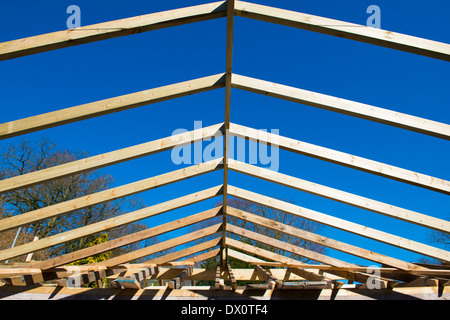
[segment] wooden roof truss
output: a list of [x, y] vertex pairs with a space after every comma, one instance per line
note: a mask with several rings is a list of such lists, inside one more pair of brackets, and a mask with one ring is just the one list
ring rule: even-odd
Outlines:
[[[442, 232], [450, 233], [450, 222], [434, 217], [230, 159], [228, 149], [230, 135], [269, 144], [275, 141], [280, 149], [322, 160], [445, 194], [450, 196], [450, 182], [446, 180], [270, 133], [262, 135], [261, 131], [230, 122], [231, 89], [236, 88], [389, 125], [450, 141], [450, 125], [381, 108], [232, 73], [233, 25], [235, 16], [250, 18], [358, 41], [450, 62], [450, 45], [433, 41], [315, 16], [239, 1], [229, 0], [113, 21], [23, 39], [0, 43], [0, 61], [86, 43], [200, 21], [221, 18], [227, 18], [226, 59], [224, 73], [107, 99], [0, 124], [0, 140], [45, 129], [219, 88], [225, 88], [224, 122], [208, 127], [156, 140], [0, 181], [0, 194], [165, 151], [177, 146], [224, 135], [224, 157], [135, 182], [19, 215], [0, 220], [0, 232], [12, 229], [102, 203], [219, 170], [223, 170], [223, 184], [198, 191], [130, 213], [0, 251], [0, 261], [4, 261], [89, 235], [167, 212], [215, 197], [223, 198], [222, 206], [47, 260], [0, 264], [0, 277], [5, 285], [0, 292], [15, 290], [42, 293], [49, 289], [37, 284], [51, 280], [56, 281], [61, 288], [74, 287], [87, 295], [85, 284], [110, 278], [118, 291], [127, 288], [142, 291], [145, 278], [159, 280], [162, 287], [148, 287], [143, 290], [163, 290], [170, 287], [173, 296], [250, 296], [261, 290], [273, 297], [288, 289], [304, 290], [310, 288], [329, 292], [328, 298], [336, 297], [336, 290], [347, 290], [347, 294], [358, 294], [367, 288], [367, 281], [374, 278], [378, 281], [380, 296], [413, 288], [408, 294], [437, 298], [449, 295], [450, 267], [439, 267], [408, 262], [290, 226], [233, 207], [226, 202], [229, 196], [247, 200], [397, 247], [450, 263], [450, 252], [421, 243], [229, 185], [228, 171], [234, 171]], [[241, 228], [227, 222], [228, 215], [381, 264], [379, 276], [368, 273], [368, 267], [352, 264]], [[98, 263], [80, 266], [68, 266], [71, 262], [153, 237], [222, 215], [220, 223]], [[319, 264], [302, 264], [296, 260], [235, 240], [226, 234], [234, 234], [311, 259]], [[171, 248], [187, 244], [206, 236], [208, 240], [142, 264], [129, 264], [134, 260]], [[217, 270], [199, 269], [194, 264], [216, 256], [221, 261]], [[231, 269], [228, 257], [250, 262], [256, 269]], [[204, 288], [182, 285], [187, 280], [215, 280], [215, 286]], [[264, 285], [252, 284], [242, 288], [237, 286], [238, 280], [253, 280]]]

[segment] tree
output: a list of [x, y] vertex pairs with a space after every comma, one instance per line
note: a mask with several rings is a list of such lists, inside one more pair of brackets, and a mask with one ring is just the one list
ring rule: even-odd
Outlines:
[[[445, 249], [450, 250], [450, 233], [447, 233], [440, 231], [433, 230], [430, 234], [429, 238], [430, 238], [431, 242]], [[431, 259], [427, 257], [423, 257], [419, 259], [419, 262], [423, 263], [432, 264], [447, 264], [449, 263], [444, 263], [443, 261], [435, 259]]]
[[[6, 218], [98, 192], [110, 188], [113, 182], [111, 175], [102, 175], [96, 170], [81, 173], [4, 194], [0, 198], [1, 205], [0, 218]], [[137, 210], [145, 206], [140, 198], [133, 196], [107, 202], [27, 225], [22, 228], [8, 231], [1, 233], [0, 249], [9, 248], [19, 230], [19, 235], [16, 246], [31, 241], [37, 236], [39, 239], [111, 218], [130, 211]], [[35, 143], [25, 140], [16, 145], [8, 145], [0, 156], [0, 180], [48, 168], [87, 157], [86, 153], [61, 149], [47, 139], [43, 139]], [[102, 234], [94, 234], [34, 253], [34, 259], [41, 260], [82, 249], [99, 238]], [[123, 226], [108, 230], [106, 234], [109, 240], [123, 235], [143, 230], [147, 226], [137, 223], [131, 223]], [[136, 243], [113, 250], [112, 256], [125, 253], [144, 245], [148, 245], [155, 242], [158, 238], [153, 238], [140, 243]]]

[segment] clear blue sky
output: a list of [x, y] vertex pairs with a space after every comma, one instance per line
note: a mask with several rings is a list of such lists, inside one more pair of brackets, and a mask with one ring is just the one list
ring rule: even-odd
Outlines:
[[[224, 72], [226, 20], [221, 19], [181, 26], [24, 57], [0, 63], [0, 123], [116, 96]], [[272, 24], [235, 17], [233, 72], [239, 74], [310, 90], [381, 107], [450, 124], [450, 63], [366, 44]], [[231, 122], [262, 129], [278, 129], [281, 135], [375, 160], [445, 179], [450, 181], [450, 151], [448, 141], [306, 106], [233, 89], [232, 94]], [[205, 126], [224, 121], [224, 90], [220, 89], [41, 131], [26, 135], [28, 139], [50, 138], [63, 148], [84, 151], [94, 155], [168, 136], [177, 128], [193, 129], [194, 121], [202, 121]], [[81, 26], [199, 4], [208, 1], [149, 1], [129, 0], [23, 1], [0, 2], [0, 42], [66, 29], [67, 7], [74, 4], [81, 8]], [[450, 44], [450, 29], [448, 25], [449, 1], [367, 1], [363, 0], [331, 1], [254, 0], [257, 3], [362, 24], [366, 24], [368, 6], [374, 4], [381, 8], [381, 28]], [[449, 196], [298, 155], [280, 151], [280, 172], [444, 219], [450, 218]], [[429, 229], [415, 226], [373, 213], [231, 172], [230, 184], [270, 196], [290, 199], [299, 205], [428, 244]], [[102, 172], [112, 174], [119, 185], [177, 169], [170, 159], [170, 151], [106, 168]], [[222, 171], [146, 192], [142, 194], [148, 206], [222, 183]], [[327, 227], [319, 232], [326, 236], [409, 261], [417, 261], [419, 255]], [[209, 208], [216, 199], [146, 221], [150, 226]], [[370, 262], [329, 250], [331, 256], [351, 262], [366, 264]], [[23, 137], [0, 141], [0, 148]]]

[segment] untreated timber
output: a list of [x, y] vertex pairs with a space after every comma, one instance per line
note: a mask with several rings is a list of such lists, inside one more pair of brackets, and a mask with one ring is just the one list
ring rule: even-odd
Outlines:
[[107, 39], [130, 35], [190, 23], [218, 18], [225, 17], [226, 13], [225, 1], [211, 3], [171, 10], [106, 22], [56, 32], [0, 43], [0, 61], [63, 48]]
[[374, 200], [325, 186], [277, 172], [238, 161], [230, 161], [229, 168], [232, 170], [292, 188], [337, 201], [387, 216], [446, 233], [450, 233], [450, 222], [437, 218]]
[[406, 114], [361, 103], [296, 88], [239, 75], [233, 73], [233, 87], [236, 88], [261, 94], [327, 110], [336, 112], [404, 129], [428, 135], [447, 140], [450, 140], [450, 125]]
[[[221, 223], [195, 231], [172, 239], [157, 243], [153, 245], [118, 256], [109, 259], [101, 262], [96, 263], [93, 265], [111, 267], [125, 263], [166, 250], [215, 234], [221, 230]], [[179, 253], [174, 251], [174, 253], [166, 254], [162, 257], [151, 260], [149, 263], [160, 264], [177, 260], [180, 258], [170, 258]], [[186, 253], [191, 252], [191, 248], [181, 250], [185, 256], [190, 255]], [[212, 242], [217, 241], [217, 239], [213, 239]], [[211, 245], [210, 241], [207, 245]]]
[[281, 289], [283, 286], [283, 282], [271, 275], [269, 271], [265, 269], [258, 265], [256, 265], [255, 268], [256, 271], [260, 277], [261, 278], [267, 283], [269, 290], [277, 289]]
[[222, 186], [215, 187], [152, 206], [133, 212], [125, 214], [89, 225], [41, 239], [40, 240], [0, 251], [0, 261], [8, 259], [39, 250], [69, 241], [74, 240], [87, 235], [96, 233], [126, 224], [141, 220], [153, 216], [172, 210], [179, 208], [220, 195]]
[[313, 221], [368, 238], [392, 245], [404, 249], [431, 257], [448, 262], [450, 262], [450, 252], [408, 239], [352, 222], [309, 209], [302, 207], [283, 201], [262, 195], [235, 187], [229, 186], [229, 194], [233, 196], [260, 204], [269, 207], [273, 208]]
[[111, 98], [42, 114], [22, 119], [0, 124], [0, 140], [65, 124], [126, 110], [150, 104], [193, 94], [223, 87], [224, 83], [223, 74], [215, 75], [156, 88]]
[[239, 16], [283, 25], [343, 38], [362, 42], [384, 47], [446, 61], [450, 61], [450, 45], [445, 43], [425, 39], [399, 33], [347, 22], [322, 17], [298, 12], [250, 3], [242, 1], [237, 1], [235, 7], [235, 14]]
[[[293, 259], [289, 258], [275, 253], [270, 251], [259, 248], [252, 245], [241, 242], [227, 237], [226, 242], [227, 246], [232, 247], [239, 250], [242, 250], [248, 253], [256, 255], [260, 257], [274, 261], [285, 263], [297, 264], [300, 261]], [[300, 276], [310, 280], [320, 281], [325, 279], [325, 277], [316, 273], [293, 268], [294, 270], [299, 272], [295, 274], [301, 275]]]
[[[45, 269], [56, 267], [111, 250], [137, 242], [169, 232], [200, 222], [216, 217], [222, 213], [222, 207], [218, 207], [207, 210], [203, 212], [179, 219], [134, 233], [115, 239], [89, 247], [72, 252], [64, 255], [58, 256], [48, 260], [36, 262], [31, 264], [31, 267]], [[194, 263], [189, 261], [183, 263]]]
[[355, 169], [416, 186], [445, 194], [450, 195], [450, 181], [445, 180], [390, 165], [349, 154], [286, 137], [266, 132], [260, 133], [262, 131], [232, 123], [230, 127], [230, 134], [238, 137], [266, 143], [278, 148], [310, 157], [337, 164]]
[[27, 187], [29, 187], [56, 179], [97, 169], [123, 162], [143, 157], [168, 150], [174, 147], [179, 147], [183, 145], [218, 136], [218, 134], [222, 134], [223, 128], [223, 123], [179, 134], [152, 141], [91, 157], [74, 161], [22, 175], [9, 178], [0, 181], [0, 194], [13, 191]]
[[387, 256], [349, 244], [326, 237], [282, 223], [229, 206], [228, 211], [229, 215], [245, 221], [253, 223], [308, 241], [333, 249], [379, 263], [395, 267], [404, 270], [429, 270], [411, 263]]
[[69, 213], [106, 202], [128, 196], [179, 181], [217, 170], [222, 169], [221, 159], [217, 159], [170, 172], [124, 185], [74, 199], [11, 217], [0, 220], [0, 232], [8, 230], [36, 222]]
[[193, 270], [193, 266], [189, 266], [185, 268], [178, 274], [178, 275], [169, 281], [168, 282], [167, 284], [168, 288], [173, 289], [181, 289], [182, 285], [183, 287], [183, 282], [188, 279], [188, 277], [192, 274]]

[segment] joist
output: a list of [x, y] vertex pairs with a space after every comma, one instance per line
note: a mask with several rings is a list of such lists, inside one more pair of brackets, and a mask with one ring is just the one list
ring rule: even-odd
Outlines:
[[113, 285], [114, 286], [120, 288], [142, 289], [143, 287], [143, 281], [148, 278], [157, 273], [158, 273], [158, 269], [157, 267], [155, 268], [145, 268], [129, 276], [125, 277], [118, 277], [116, 280], [112, 281]]
[[224, 87], [223, 74], [214, 75], [147, 90], [89, 103], [34, 116], [1, 124], [0, 125], [0, 140], [66, 124], [126, 110], [197, 93]]
[[221, 195], [221, 186], [217, 186], [212, 188], [158, 204], [149, 207], [112, 218], [79, 228], [54, 235], [43, 239], [0, 251], [0, 261], [9, 259], [33, 252], [69, 241], [77, 239], [87, 235], [93, 234], [126, 224], [134, 222], [169, 211]]
[[[263, 257], [270, 260], [285, 263], [289, 263], [294, 264], [298, 263], [298, 260], [292, 259], [275, 253], [270, 251], [266, 250], [232, 239], [227, 236], [226, 241], [227, 246], [235, 248], [235, 249], [242, 250], [251, 254], [254, 254], [260, 257]], [[324, 276], [311, 272], [304, 271], [299, 269], [300, 276], [301, 276], [310, 280], [324, 280], [325, 278]]]
[[229, 278], [229, 282], [230, 280], [232, 290], [236, 290], [237, 288], [237, 282], [235, 277], [234, 274], [233, 270], [230, 264], [228, 262], [227, 264], [227, 270]]
[[349, 267], [354, 265], [338, 259], [332, 258], [320, 253], [297, 246], [289, 243], [266, 236], [228, 223], [227, 230], [230, 232], [242, 237], [262, 243], [266, 244], [272, 247], [293, 253], [306, 258], [319, 262], [336, 266]]
[[[210, 236], [220, 231], [221, 229], [221, 223], [215, 225], [192, 232], [175, 238], [168, 240], [140, 249], [118, 256], [109, 259], [101, 262], [96, 263], [93, 265], [111, 267], [122, 264], [147, 256], [182, 245], [192, 241], [200, 239], [204, 237]], [[155, 259], [150, 261], [150, 263], [161, 264], [167, 262], [173, 261], [178, 259], [163, 259], [171, 255], [168, 254], [163, 257]], [[181, 251], [187, 252], [190, 250], [188, 249], [187, 249]]]
[[[194, 267], [193, 271], [188, 280], [207, 280], [215, 282], [217, 278], [217, 268], [213, 269], [197, 268]], [[236, 281], [241, 281], [260, 280], [254, 270], [250, 268], [233, 268], [233, 276]], [[271, 272], [273, 276], [284, 281], [302, 281], [306, 279], [291, 272], [286, 269], [272, 269]], [[151, 279], [162, 280], [168, 280], [172, 279], [179, 274], [179, 268], [159, 267], [159, 272], [151, 277]], [[216, 249], [218, 251], [220, 250]]]
[[[327, 265], [307, 264], [290, 264], [267, 262], [252, 262], [251, 264], [255, 265], [266, 266], [280, 267], [301, 268], [309, 269], [328, 270], [342, 270], [363, 272], [367, 272], [367, 268], [374, 268], [367, 266], [345, 267], [339, 267]], [[381, 267], [377, 269], [382, 273], [403, 274], [412, 274], [434, 276], [450, 276], [450, 270], [440, 269], [432, 269], [410, 270], [402, 270], [395, 268]]]
[[425, 39], [399, 33], [342, 21], [322, 17], [293, 11], [240, 1], [237, 1], [235, 7], [235, 14], [239, 16], [283, 25], [343, 38], [371, 44], [437, 59], [446, 61], [450, 61], [450, 45], [445, 43]]
[[248, 139], [265, 143], [278, 148], [310, 157], [321, 160], [341, 165], [347, 167], [387, 178], [438, 192], [445, 194], [450, 195], [450, 181], [445, 180], [379, 162], [360, 157], [346, 153], [323, 147], [286, 137], [266, 132], [263, 134], [258, 130], [232, 123], [230, 127], [230, 134], [242, 138]]
[[214, 288], [215, 290], [219, 290], [222, 286], [221, 280], [221, 267], [219, 263], [216, 268], [215, 279], [215, 284]]
[[277, 289], [281, 289], [283, 286], [283, 282], [278, 279], [274, 277], [265, 269], [258, 265], [256, 265], [255, 268], [256, 271], [260, 277], [261, 278], [267, 283], [269, 290]]
[[[222, 207], [218, 207], [207, 210], [203, 212], [179, 219], [134, 233], [115, 239], [89, 247], [82, 249], [63, 255], [58, 256], [47, 260], [33, 263], [30, 266], [35, 268], [46, 269], [52, 268], [66, 264], [98, 254], [125, 246], [169, 232], [200, 222], [216, 217], [222, 213]], [[190, 261], [182, 263], [192, 264], [195, 262]], [[178, 263], [170, 262], [169, 265], [175, 265]]]
[[[199, 263], [209, 259], [212, 258], [216, 257], [219, 255], [220, 249], [218, 248], [210, 250], [202, 253], [197, 253], [193, 255], [188, 258], [189, 262]], [[181, 260], [180, 262], [184, 261], [185, 260]], [[168, 262], [166, 263], [170, 263], [172, 262]]]
[[168, 282], [167, 284], [168, 288], [173, 289], [181, 289], [183, 285], [183, 282], [189, 278], [193, 271], [193, 266], [189, 266], [185, 268], [178, 274], [178, 275], [169, 281]]
[[269, 197], [238, 188], [229, 186], [229, 194], [233, 196], [260, 204], [268, 207], [273, 208], [313, 221], [355, 234], [391, 245], [397, 247], [448, 262], [450, 261], [450, 252], [408, 239], [362, 225], [332, 216], [326, 214], [302, 207]]
[[6, 179], [0, 181], [0, 194], [14, 191], [46, 182], [76, 174], [105, 167], [143, 157], [168, 150], [174, 147], [179, 147], [189, 143], [193, 143], [221, 135], [223, 130], [223, 123], [159, 139], [133, 146], [91, 157], [74, 161], [22, 175]]
[[450, 125], [390, 110], [352, 101], [314, 92], [261, 80], [234, 74], [233, 75], [233, 87], [244, 90], [253, 92], [302, 104], [348, 115], [416, 132], [447, 140], [450, 140]]
[[428, 270], [428, 269], [420, 266], [381, 254], [349, 244], [326, 237], [304, 230], [297, 228], [257, 215], [229, 206], [228, 209], [229, 215], [235, 217], [244, 221], [252, 223], [299, 238], [308, 241], [333, 249], [356, 256], [371, 261], [391, 266], [405, 270]]
[[214, 238], [216, 239], [209, 240], [182, 250], [167, 254], [161, 257], [152, 260], [150, 261], [158, 264], [176, 260], [180, 259], [184, 257], [196, 254], [206, 250], [212, 251], [211, 252], [205, 252], [204, 254], [211, 254], [216, 257], [219, 249], [212, 249], [221, 243], [221, 238]]
[[190, 23], [225, 17], [226, 13], [225, 2], [217, 2], [177, 9], [143, 15], [106, 22], [84, 26], [72, 29], [66, 30], [0, 43], [0, 61], [44, 52], [97, 41], [135, 34]]
[[0, 220], [0, 232], [58, 216], [69, 213], [106, 202], [128, 196], [179, 181], [217, 170], [222, 168], [221, 159], [217, 159], [206, 162], [145, 179], [117, 187], [95, 193], [70, 200], [4, 219]]
[[236, 160], [230, 162], [229, 166], [231, 170], [242, 173], [272, 182], [295, 189], [306, 192], [343, 203], [391, 217], [446, 233], [450, 233], [450, 222], [437, 218], [374, 200], [325, 186], [277, 172], [245, 163]]

